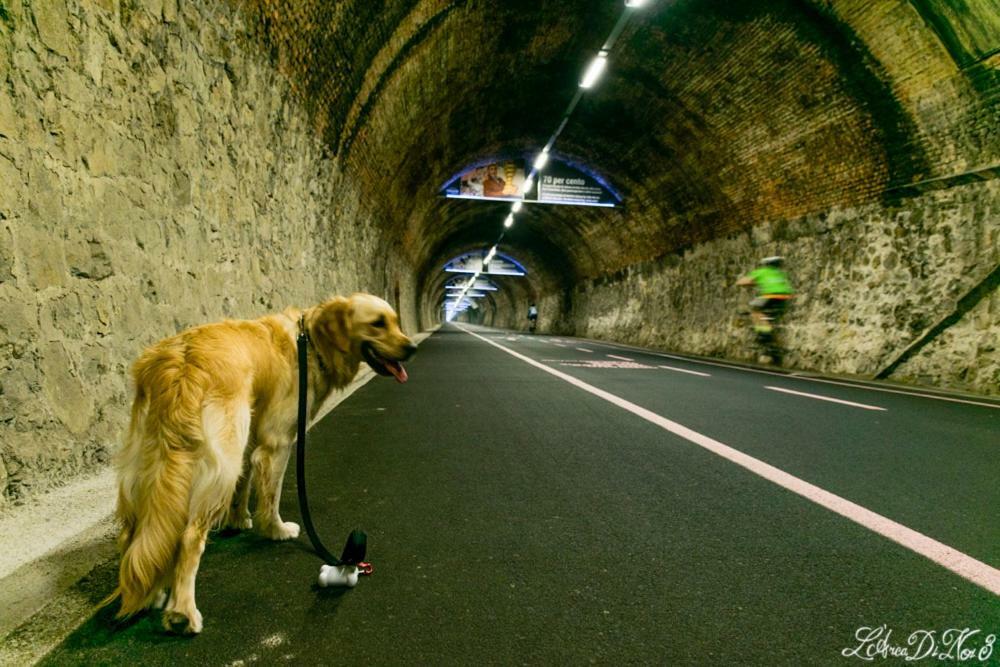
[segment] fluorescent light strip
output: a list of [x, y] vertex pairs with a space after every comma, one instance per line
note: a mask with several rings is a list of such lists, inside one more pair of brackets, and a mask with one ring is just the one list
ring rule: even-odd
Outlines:
[[[536, 157], [532, 169], [523, 185], [522, 200], [517, 201], [512, 205], [511, 212], [504, 220], [504, 231], [513, 226], [514, 220], [513, 214], [519, 212], [523, 205], [523, 196], [535, 185], [533, 176], [546, 166], [551, 148], [568, 121], [579, 99], [579, 92], [568, 107], [557, 129]], [[589, 89], [596, 83], [606, 68], [610, 49], [627, 21], [628, 12], [626, 10], [622, 15], [605, 44], [588, 67], [579, 85], [580, 89]], [[609, 207], [614, 207], [614, 203], [603, 203], [565, 200], [558, 202], [537, 202], [541, 203], [555, 203]], [[626, 9], [638, 8], [645, 4], [645, 0], [625, 0]], [[445, 194], [450, 198], [483, 199], [477, 196]], [[484, 267], [495, 254], [498, 245], [494, 245], [489, 254], [484, 260]], [[446, 321], [451, 321], [455, 315], [453, 311]], [[505, 232], [501, 232], [499, 243], [503, 238]], [[473, 280], [480, 275], [478, 271]]]
[[582, 80], [579, 85], [581, 89], [589, 89], [597, 82], [607, 65], [607, 51], [601, 51], [590, 64], [587, 69]]

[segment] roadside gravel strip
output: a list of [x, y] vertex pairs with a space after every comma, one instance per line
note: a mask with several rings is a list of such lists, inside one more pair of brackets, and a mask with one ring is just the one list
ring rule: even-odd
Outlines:
[[[115, 471], [108, 469], [54, 490], [0, 517], [0, 616], [0, 666], [29, 664], [41, 658], [93, 612], [94, 602], [111, 591], [104, 591], [98, 596], [87, 590], [87, 576], [98, 568], [111, 567], [116, 556], [114, 515], [115, 493]], [[375, 376], [370, 368], [364, 365], [353, 382], [341, 392], [334, 393], [321, 408], [311, 426], [323, 418], [340, 403]], [[434, 329], [411, 337], [418, 346]]]

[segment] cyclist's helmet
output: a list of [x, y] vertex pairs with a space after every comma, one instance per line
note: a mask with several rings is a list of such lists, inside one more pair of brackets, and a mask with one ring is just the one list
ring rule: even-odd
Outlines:
[[783, 257], [779, 256], [769, 256], [771, 257], [766, 257], [760, 260], [760, 266], [768, 266], [779, 267], [783, 265]]

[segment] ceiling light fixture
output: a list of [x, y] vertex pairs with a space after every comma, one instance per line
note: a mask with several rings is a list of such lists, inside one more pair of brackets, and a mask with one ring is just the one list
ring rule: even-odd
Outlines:
[[[534, 178], [547, 164], [550, 150], [566, 126], [583, 95], [582, 89], [589, 89], [594, 85], [606, 69], [608, 57], [630, 19], [635, 14], [627, 10], [639, 8], [647, 4], [646, 0], [625, 0], [625, 8], [597, 55], [587, 68], [579, 85], [580, 89], [569, 103], [558, 126], [535, 159], [533, 168], [524, 183], [522, 190], [522, 197], [535, 185]], [[486, 271], [486, 265], [495, 255], [497, 247], [503, 239], [506, 232], [514, 223], [514, 214], [520, 211], [523, 204], [520, 200], [512, 204], [511, 213], [504, 219], [503, 228], [498, 239], [483, 261], [483, 270], [476, 272], [473, 278], [456, 300], [446, 314], [446, 321], [452, 321], [460, 308], [466, 310], [462, 305], [463, 298], [481, 272]]]
[[607, 51], [602, 50], [589, 65], [579, 86], [584, 89], [590, 89], [600, 77], [607, 65]]

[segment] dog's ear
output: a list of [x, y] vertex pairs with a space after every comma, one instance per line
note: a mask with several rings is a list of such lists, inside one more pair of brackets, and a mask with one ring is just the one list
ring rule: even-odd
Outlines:
[[316, 326], [320, 335], [330, 341], [336, 349], [346, 354], [350, 348], [350, 319], [353, 313], [353, 305], [348, 299], [341, 297], [336, 297], [322, 304], [319, 315], [316, 322]]

